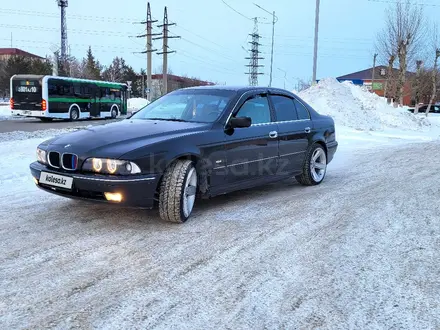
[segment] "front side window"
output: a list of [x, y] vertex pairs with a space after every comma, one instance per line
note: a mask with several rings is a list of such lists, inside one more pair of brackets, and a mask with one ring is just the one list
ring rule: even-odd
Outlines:
[[296, 108], [298, 116], [298, 119], [303, 120], [310, 119], [310, 115], [309, 112], [302, 103], [301, 104], [298, 100], [294, 99], [294, 101]]
[[131, 117], [133, 119], [144, 119], [167, 120], [211, 123], [215, 121], [220, 117], [224, 109], [236, 92], [232, 91], [214, 91], [208, 90], [194, 91], [188, 90], [168, 94], [147, 105]]
[[297, 120], [298, 118], [297, 113], [293, 99], [290, 98], [285, 96], [277, 95], [272, 95], [271, 98], [275, 110], [276, 116], [276, 120], [280, 122], [285, 121]]
[[241, 107], [236, 116], [237, 117], [250, 117], [252, 121], [252, 124], [258, 124], [267, 123], [271, 122], [270, 108], [269, 105], [268, 100], [266, 96], [258, 96], [250, 99], [245, 102]]

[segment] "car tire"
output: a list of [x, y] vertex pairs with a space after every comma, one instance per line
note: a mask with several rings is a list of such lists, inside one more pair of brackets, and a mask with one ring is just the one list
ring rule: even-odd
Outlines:
[[303, 167], [303, 173], [295, 177], [298, 182], [303, 185], [309, 186], [318, 185], [323, 181], [326, 174], [327, 166], [327, 155], [325, 149], [319, 144], [313, 144], [307, 152]]
[[75, 121], [79, 119], [80, 114], [79, 109], [75, 106], [71, 108], [70, 113], [70, 121]]
[[189, 160], [177, 160], [168, 167], [164, 174], [160, 185], [159, 198], [159, 211], [161, 219], [168, 222], [181, 223], [185, 222], [191, 214], [195, 201], [197, 189], [197, 172], [193, 162]]

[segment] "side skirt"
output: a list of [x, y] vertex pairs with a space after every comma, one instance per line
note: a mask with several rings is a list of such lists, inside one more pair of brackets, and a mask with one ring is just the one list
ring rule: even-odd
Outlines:
[[292, 178], [297, 175], [301, 174], [301, 172], [296, 172], [283, 175], [272, 175], [264, 177], [260, 179], [252, 179], [241, 181], [237, 183], [221, 185], [217, 187], [210, 187], [209, 191], [205, 194], [200, 197], [205, 198], [209, 198], [237, 191], [248, 189], [272, 183], [282, 181], [287, 179]]

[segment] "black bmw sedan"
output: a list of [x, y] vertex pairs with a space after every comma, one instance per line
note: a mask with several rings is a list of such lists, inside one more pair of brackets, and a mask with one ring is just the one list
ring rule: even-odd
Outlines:
[[335, 126], [332, 118], [318, 113], [309, 105], [297, 96], [285, 90], [272, 88], [210, 86], [181, 89], [170, 93], [149, 104], [130, 117], [119, 122], [85, 129], [59, 136], [41, 143], [37, 148], [36, 154], [37, 160], [29, 165], [37, 187], [49, 192], [70, 198], [119, 204], [124, 206], [144, 208], [158, 207], [162, 219], [173, 222], [184, 222], [190, 217], [196, 198], [206, 198], [293, 177], [302, 185], [316, 185], [322, 182], [326, 174], [327, 166], [335, 154], [338, 144], [335, 137]]

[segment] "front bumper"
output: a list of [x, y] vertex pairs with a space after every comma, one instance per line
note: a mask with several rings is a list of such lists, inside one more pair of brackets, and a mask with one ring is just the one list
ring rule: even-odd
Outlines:
[[[119, 177], [104, 175], [84, 174], [63, 172], [53, 170], [42, 164], [35, 162], [30, 164], [30, 168], [32, 175], [38, 182], [37, 186], [42, 190], [65, 197], [75, 199], [79, 199], [96, 202], [102, 202], [120, 205], [130, 207], [149, 208], [153, 208], [156, 196], [156, 190], [160, 175], [140, 175], [123, 177]], [[49, 173], [61, 175], [73, 178], [72, 190], [68, 190], [63, 188], [55, 187], [40, 183], [40, 175], [42, 171]], [[111, 202], [106, 200], [103, 192], [120, 193], [123, 197], [121, 202]]]

